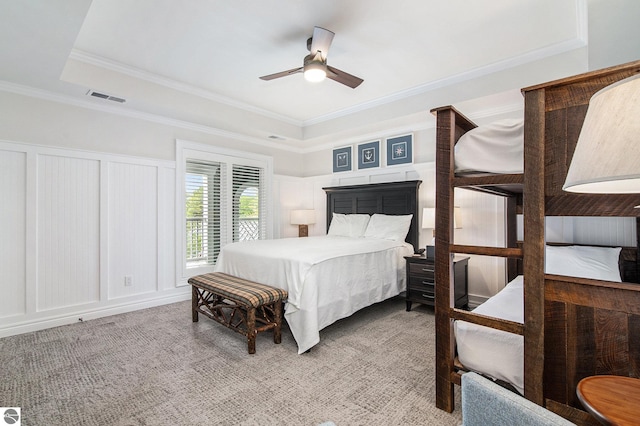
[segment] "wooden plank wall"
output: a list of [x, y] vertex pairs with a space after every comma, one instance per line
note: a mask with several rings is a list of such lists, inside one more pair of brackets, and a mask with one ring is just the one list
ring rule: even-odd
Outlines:
[[581, 408], [575, 392], [578, 382], [585, 377], [595, 375], [608, 374], [635, 377], [640, 377], [640, 341], [637, 337], [640, 332], [640, 286], [636, 284], [604, 282], [554, 276], [549, 276], [545, 284], [545, 371], [544, 376], [545, 398], [577, 408]]

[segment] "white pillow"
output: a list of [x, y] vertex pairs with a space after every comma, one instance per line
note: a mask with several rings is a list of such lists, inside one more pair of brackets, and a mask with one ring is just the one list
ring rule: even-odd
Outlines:
[[545, 265], [545, 272], [551, 274], [571, 276], [610, 281], [621, 282], [619, 266], [620, 247], [567, 246], [546, 246]]
[[364, 234], [364, 237], [393, 240], [394, 241], [404, 241], [411, 225], [412, 215], [394, 215], [374, 214], [371, 218]]
[[334, 236], [358, 237], [362, 237], [364, 233], [370, 218], [369, 214], [347, 214], [333, 213], [332, 220], [327, 235]]

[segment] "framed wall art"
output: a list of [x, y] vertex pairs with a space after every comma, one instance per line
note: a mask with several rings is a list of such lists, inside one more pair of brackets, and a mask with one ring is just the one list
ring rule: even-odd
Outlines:
[[407, 135], [399, 136], [386, 139], [386, 162], [387, 166], [397, 165], [401, 164], [412, 163], [413, 159], [412, 144], [412, 133]]
[[339, 148], [333, 150], [333, 172], [336, 173], [336, 172], [351, 171], [352, 167], [352, 146], [347, 147]]
[[358, 145], [358, 169], [362, 169], [375, 168], [380, 166], [380, 141], [371, 142]]

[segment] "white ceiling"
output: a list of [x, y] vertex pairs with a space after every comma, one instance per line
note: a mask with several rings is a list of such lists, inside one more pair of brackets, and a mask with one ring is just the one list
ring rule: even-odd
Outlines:
[[[517, 102], [518, 88], [566, 75], [565, 71], [585, 62], [579, 53], [586, 43], [586, 0], [481, 0], [475, 1], [393, 0], [328, 0], [320, 1], [284, 0], [238, 1], [223, 0], [0, 0], [0, 51], [3, 57], [0, 78], [3, 88], [99, 105], [108, 101], [86, 97], [89, 89], [128, 99], [125, 104], [108, 104], [110, 110], [153, 115], [266, 141], [269, 135], [280, 135], [286, 140], [274, 142], [305, 148], [369, 128], [414, 126], [417, 117], [442, 104], [460, 102], [499, 93], [491, 98], [503, 103]], [[316, 25], [336, 32], [328, 57], [328, 64], [364, 79], [364, 83], [354, 90], [330, 80], [315, 84], [304, 81], [302, 73], [266, 82], [257, 77], [300, 66], [306, 53], [306, 41]]]

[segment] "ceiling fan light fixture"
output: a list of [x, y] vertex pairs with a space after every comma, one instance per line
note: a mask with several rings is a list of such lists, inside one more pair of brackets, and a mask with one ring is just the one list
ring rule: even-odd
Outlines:
[[314, 27], [313, 36], [307, 40], [307, 49], [311, 52], [304, 57], [303, 66], [259, 77], [262, 80], [267, 81], [303, 72], [305, 80], [312, 82], [321, 82], [327, 78], [335, 81], [353, 89], [359, 86], [363, 81], [361, 78], [354, 76], [336, 68], [327, 65], [327, 54], [334, 36], [333, 32], [320, 27]]
[[326, 69], [326, 65], [320, 61], [311, 61], [304, 65], [304, 77], [307, 81], [312, 82], [320, 82], [325, 80], [327, 73]]

